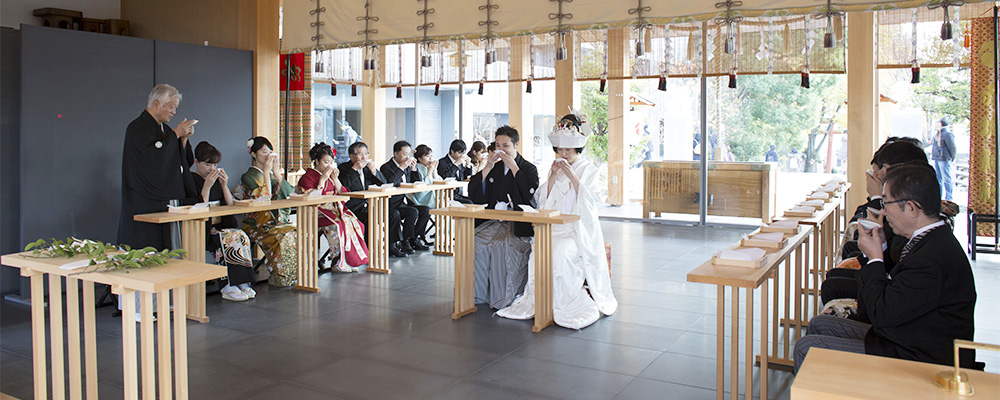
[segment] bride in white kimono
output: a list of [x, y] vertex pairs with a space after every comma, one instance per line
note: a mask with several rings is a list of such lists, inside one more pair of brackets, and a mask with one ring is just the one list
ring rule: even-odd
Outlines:
[[[612, 292], [609, 269], [605, 252], [604, 239], [598, 218], [598, 201], [595, 188], [598, 184], [598, 171], [596, 166], [588, 160], [579, 156], [587, 140], [580, 128], [585, 121], [578, 121], [576, 114], [570, 114], [562, 118], [549, 137], [557, 156], [551, 167], [548, 178], [535, 193], [536, 202], [538, 209], [556, 209], [561, 213], [579, 215], [581, 220], [569, 224], [553, 225], [553, 303], [555, 324], [572, 329], [580, 329], [595, 323], [602, 315], [611, 315], [617, 310], [618, 303]], [[496, 312], [498, 316], [514, 319], [529, 319], [534, 317], [534, 253], [532, 251], [528, 265], [528, 277], [524, 293], [509, 306]]]

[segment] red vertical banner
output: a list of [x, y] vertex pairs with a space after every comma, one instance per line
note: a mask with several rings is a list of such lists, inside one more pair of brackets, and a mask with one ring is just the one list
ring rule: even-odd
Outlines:
[[[294, 186], [297, 179], [311, 163], [308, 156], [308, 152], [312, 145], [312, 97], [311, 54], [301, 53], [281, 55], [280, 96], [279, 114], [280, 128], [279, 135], [282, 139], [281, 144], [274, 144], [279, 147], [284, 146], [284, 138], [287, 131], [288, 137], [288, 164], [283, 167], [288, 171], [289, 182]], [[283, 148], [282, 155], [287, 150]], [[286, 110], [288, 115], [286, 120]]]
[[292, 54], [282, 54], [280, 60], [281, 71], [280, 82], [280, 91], [286, 91], [289, 85], [292, 91], [300, 91], [305, 89], [305, 71], [307, 71], [305, 63], [305, 53], [296, 53]]
[[[970, 167], [968, 203], [971, 212], [986, 214], [996, 214], [994, 188], [997, 183], [995, 177], [996, 140], [994, 127], [996, 100], [994, 92], [994, 38], [992, 18], [975, 18], [971, 24], [971, 55], [970, 60], [971, 68], [970, 91], [971, 95], [970, 110]], [[983, 223], [979, 228], [979, 235], [993, 235], [993, 226]]]

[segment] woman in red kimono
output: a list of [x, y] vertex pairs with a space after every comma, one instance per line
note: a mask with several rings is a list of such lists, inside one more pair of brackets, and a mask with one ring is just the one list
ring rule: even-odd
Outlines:
[[[332, 267], [335, 272], [348, 273], [357, 272], [359, 266], [368, 263], [368, 250], [364, 238], [364, 227], [352, 212], [344, 206], [343, 202], [325, 204], [320, 206], [319, 225], [321, 231], [327, 239], [335, 263]], [[298, 181], [296, 190], [300, 193], [321, 188], [323, 195], [340, 194], [351, 190], [346, 187], [342, 186], [338, 178], [339, 171], [334, 161], [333, 149], [325, 143], [318, 143], [310, 150], [309, 154], [313, 164]]]

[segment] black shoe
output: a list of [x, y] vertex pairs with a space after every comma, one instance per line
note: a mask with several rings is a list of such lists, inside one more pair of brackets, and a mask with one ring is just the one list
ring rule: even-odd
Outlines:
[[434, 241], [430, 240], [429, 240], [425, 237], [418, 237], [417, 239], [419, 243], [429, 247], [433, 247], [434, 245]]
[[414, 249], [405, 241], [401, 241], [398, 247], [400, 249], [399, 250], [403, 252], [403, 253], [410, 254], [414, 253]]
[[417, 251], [425, 251], [429, 250], [429, 247], [423, 243], [422, 239], [416, 238], [418, 239], [411, 239], [410, 244], [411, 248]]
[[406, 253], [402, 252], [398, 247], [394, 245], [390, 245], [389, 250], [389, 254], [391, 257], [395, 257], [399, 258], [406, 257]]

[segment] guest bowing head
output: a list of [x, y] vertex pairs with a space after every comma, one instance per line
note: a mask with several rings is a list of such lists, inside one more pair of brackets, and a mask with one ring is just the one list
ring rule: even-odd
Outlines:
[[220, 151], [215, 147], [206, 141], [202, 141], [195, 147], [195, 163], [197, 173], [204, 175], [217, 169], [217, 168], [222, 156]]
[[330, 145], [323, 142], [320, 142], [312, 147], [309, 152], [310, 159], [312, 160], [314, 167], [318, 172], [323, 173], [325, 172], [334, 166], [334, 162], [335, 152]]

